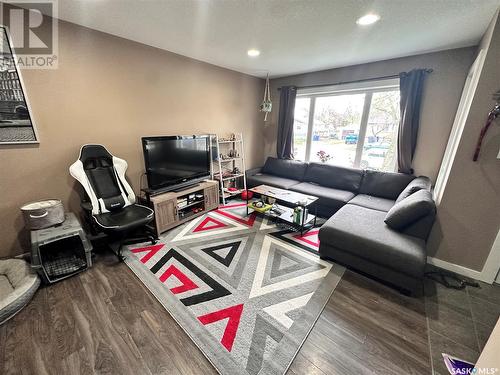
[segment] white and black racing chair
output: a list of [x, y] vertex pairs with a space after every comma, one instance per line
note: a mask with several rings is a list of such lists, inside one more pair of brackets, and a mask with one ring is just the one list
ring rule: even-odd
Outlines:
[[[135, 194], [125, 178], [125, 173], [128, 165], [126, 161], [110, 154], [104, 146], [95, 144], [90, 144], [82, 146], [78, 160], [69, 167], [70, 174], [84, 187], [86, 197], [81, 202], [92, 231], [107, 233], [111, 240], [109, 244], [116, 253], [120, 260], [123, 260], [121, 249], [123, 245], [149, 241], [154, 244], [157, 238], [146, 226], [153, 218], [153, 209], [135, 203]], [[138, 237], [130, 238], [133, 233], [141, 230], [142, 234]]]

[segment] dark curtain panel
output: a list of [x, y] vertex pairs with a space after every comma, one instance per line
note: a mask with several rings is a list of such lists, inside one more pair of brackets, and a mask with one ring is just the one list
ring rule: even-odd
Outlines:
[[293, 133], [294, 113], [296, 94], [296, 87], [292, 86], [285, 86], [281, 88], [280, 97], [277, 142], [277, 157], [281, 159], [293, 159]]
[[419, 126], [420, 116], [420, 110], [423, 86], [427, 70], [423, 69], [416, 69], [409, 72], [400, 73], [400, 111], [401, 117], [399, 126], [398, 143], [398, 171], [404, 173], [409, 174], [413, 174], [412, 164], [413, 156], [415, 151]]

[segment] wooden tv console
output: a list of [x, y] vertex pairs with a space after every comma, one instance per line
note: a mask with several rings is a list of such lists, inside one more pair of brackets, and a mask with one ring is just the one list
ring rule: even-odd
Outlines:
[[[167, 192], [152, 196], [149, 200], [151, 208], [154, 210], [155, 216], [154, 224], [158, 235], [174, 227], [186, 222], [211, 210], [218, 208], [219, 204], [219, 190], [217, 181], [207, 180], [196, 185], [177, 192]], [[202, 209], [193, 213], [194, 208]], [[180, 203], [186, 198], [188, 199], [186, 203]], [[188, 198], [194, 195], [195, 199]]]

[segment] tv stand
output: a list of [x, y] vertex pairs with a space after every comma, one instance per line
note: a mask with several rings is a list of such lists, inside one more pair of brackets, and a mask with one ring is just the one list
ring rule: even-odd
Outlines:
[[207, 181], [207, 179], [203, 179], [201, 180], [194, 180], [189, 182], [185, 182], [182, 184], [177, 185], [173, 187], [167, 187], [158, 189], [142, 188], [141, 189], [149, 203], [150, 198], [159, 195], [169, 192], [181, 192], [183, 191], [191, 188], [200, 185], [200, 181]]
[[155, 227], [157, 236], [164, 232], [186, 222], [194, 218], [204, 214], [211, 210], [218, 208], [219, 204], [219, 190], [217, 181], [207, 180], [177, 191], [171, 191], [151, 196], [148, 201], [155, 214]]
[[199, 186], [201, 184], [197, 183], [193, 183], [193, 184], [186, 186], [184, 186], [184, 187], [173, 190], [172, 191], [172, 192], [179, 193], [192, 188], [195, 187]]

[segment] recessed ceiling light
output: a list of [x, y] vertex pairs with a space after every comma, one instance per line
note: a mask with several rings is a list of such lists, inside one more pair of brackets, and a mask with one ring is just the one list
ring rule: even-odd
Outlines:
[[368, 14], [366, 15], [361, 17], [355, 22], [359, 25], [363, 25], [361, 26], [372, 24], [380, 20], [380, 16], [376, 14]]
[[252, 57], [256, 57], [260, 55], [260, 51], [256, 49], [249, 49], [247, 52], [248, 56]]

